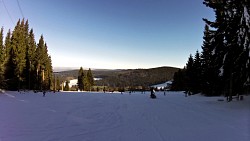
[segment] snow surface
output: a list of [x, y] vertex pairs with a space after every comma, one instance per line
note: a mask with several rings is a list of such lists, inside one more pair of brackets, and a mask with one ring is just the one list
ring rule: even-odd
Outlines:
[[42, 93], [22, 92], [22, 93], [6, 91], [0, 95], [0, 141], [250, 141], [250, 96], [244, 96], [244, 101], [239, 101], [233, 100], [232, 102], [218, 101], [218, 99], [226, 99], [223, 97], [205, 97], [197, 95], [186, 97], [182, 92], [167, 92], [165, 97], [162, 92], [156, 92], [157, 99], [149, 99], [149, 91], [145, 94], [137, 93], [127, 94], [129, 93], [120, 94], [86, 93], [69, 92], [51, 93], [47, 93], [46, 97], [42, 97]]

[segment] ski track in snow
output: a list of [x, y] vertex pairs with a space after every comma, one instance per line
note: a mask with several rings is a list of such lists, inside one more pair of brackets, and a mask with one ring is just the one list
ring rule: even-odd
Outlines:
[[245, 96], [243, 101], [234, 101], [229, 103], [217, 101], [219, 97], [213, 97], [209, 98], [198, 95], [186, 97], [180, 92], [167, 92], [166, 97], [160, 92], [157, 93], [157, 99], [149, 99], [149, 91], [145, 94], [138, 93], [124, 94], [78, 93], [69, 93], [65, 92], [55, 93], [47, 93], [46, 97], [42, 97], [42, 93], [37, 93], [27, 92], [21, 93], [8, 91], [0, 95], [0, 141], [18, 141], [22, 140], [29, 141], [56, 141], [54, 140], [66, 141], [70, 140], [75, 141], [101, 141], [105, 140], [112, 141], [123, 141], [134, 140], [153, 141], [181, 141], [185, 140], [200, 141], [200, 140], [207, 141], [236, 141], [234, 140], [247, 141], [250, 139], [250, 100], [249, 96]]

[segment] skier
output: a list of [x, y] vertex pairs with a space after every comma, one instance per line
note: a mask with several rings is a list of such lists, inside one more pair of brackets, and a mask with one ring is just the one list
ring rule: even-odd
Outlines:
[[155, 99], [156, 97], [154, 88], [151, 88], [151, 93], [150, 98]]
[[46, 91], [43, 91], [43, 97], [45, 97]]

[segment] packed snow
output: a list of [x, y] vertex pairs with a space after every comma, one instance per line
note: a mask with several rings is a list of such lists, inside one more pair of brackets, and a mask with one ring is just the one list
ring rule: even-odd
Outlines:
[[42, 93], [24, 92], [20, 93], [7, 91], [0, 94], [0, 141], [250, 141], [250, 96], [244, 96], [243, 101], [234, 100], [231, 102], [222, 101], [223, 97], [205, 97], [200, 95], [188, 96], [181, 92], [166, 92], [165, 96], [163, 92], [156, 92], [157, 99], [149, 99], [150, 92], [143, 94], [139, 93], [127, 93], [119, 94], [105, 93], [69, 92], [47, 93], [44, 98]]

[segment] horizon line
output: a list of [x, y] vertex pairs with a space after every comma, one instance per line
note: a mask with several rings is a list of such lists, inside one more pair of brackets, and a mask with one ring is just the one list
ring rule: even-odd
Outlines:
[[[88, 69], [90, 68], [92, 70], [122, 70], [137, 69], [150, 69], [157, 68], [166, 67], [177, 68], [181, 69], [180, 67], [168, 66], [159, 66], [155, 67], [149, 67], [145, 68], [147, 67], [143, 68], [97, 68], [83, 67], [83, 69]], [[80, 69], [80, 67], [60, 67], [56, 66], [58, 67], [53, 67], [53, 71], [58, 70], [56, 71], [61, 70], [59, 71], [73, 70]]]

